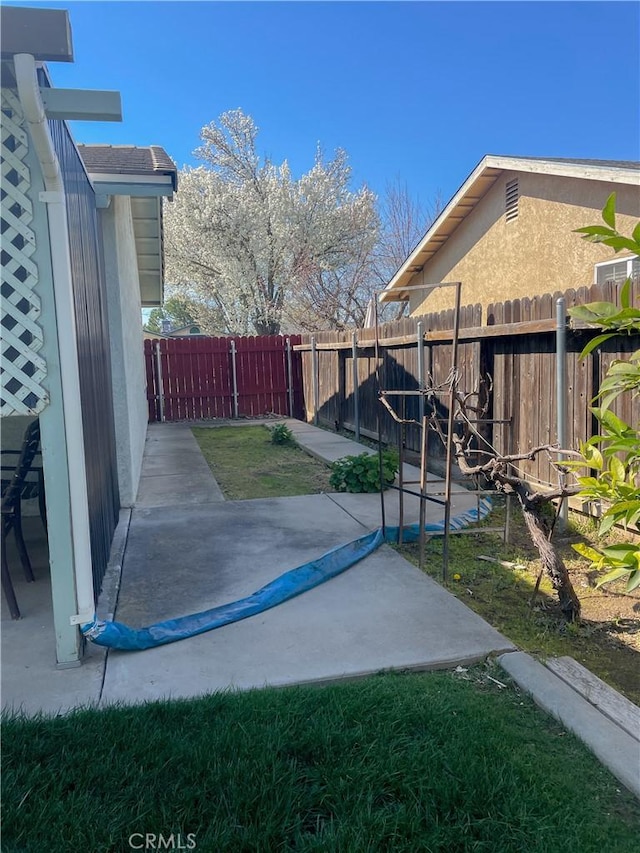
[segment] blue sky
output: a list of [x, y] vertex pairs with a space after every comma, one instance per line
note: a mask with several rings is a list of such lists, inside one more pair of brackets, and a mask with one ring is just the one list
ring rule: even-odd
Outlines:
[[49, 63], [54, 86], [115, 89], [122, 92], [124, 123], [73, 123], [77, 141], [163, 146], [179, 166], [197, 163], [192, 153], [199, 143], [199, 129], [226, 110], [240, 107], [252, 116], [260, 129], [259, 149], [278, 163], [287, 158], [296, 176], [310, 168], [318, 142], [329, 156], [338, 146], [348, 151], [355, 186], [365, 182], [378, 194], [398, 178], [425, 204], [439, 192], [447, 201], [485, 153], [611, 159], [640, 159], [640, 6], [630, 2], [147, 2], [53, 2], [28, 4], [69, 10], [75, 50], [74, 64]]

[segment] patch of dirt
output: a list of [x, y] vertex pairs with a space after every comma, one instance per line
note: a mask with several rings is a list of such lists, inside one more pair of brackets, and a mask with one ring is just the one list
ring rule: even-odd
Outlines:
[[[542, 586], [544, 590], [532, 607], [540, 624], [547, 623], [549, 632], [559, 632], [570, 638], [572, 649], [558, 653], [569, 654], [636, 703], [640, 705], [640, 588], [626, 594], [623, 581], [596, 588], [601, 573], [591, 570], [588, 563], [577, 555], [571, 545], [578, 542], [596, 544], [595, 537], [574, 532], [554, 537], [554, 542], [569, 571], [572, 582], [581, 604], [581, 618], [579, 624], [571, 625], [564, 623], [555, 596], [544, 578]], [[516, 527], [514, 545], [526, 558], [526, 575], [530, 584], [535, 584], [540, 568], [540, 563], [525, 531]], [[615, 540], [625, 538], [622, 533]]]
[[597, 573], [589, 571], [580, 566], [573, 565], [570, 570], [573, 583], [581, 602], [582, 614], [582, 621], [591, 625], [599, 632], [602, 638], [609, 639], [615, 647], [621, 642], [640, 653], [640, 588], [626, 594], [622, 588], [612, 585], [596, 589]]
[[[581, 620], [592, 632], [597, 631], [602, 639], [609, 639], [616, 647], [621, 643], [640, 653], [640, 587], [626, 594], [623, 581], [597, 588], [596, 584], [601, 576], [597, 571], [591, 570], [588, 563], [577, 555], [571, 546], [580, 541], [590, 545], [596, 544], [593, 537], [573, 532], [562, 535], [554, 535], [553, 541], [569, 571], [572, 582], [581, 604]], [[525, 530], [514, 524], [514, 535], [512, 543], [528, 558], [527, 564], [528, 574], [536, 578], [539, 571], [538, 556]], [[611, 541], [623, 541], [626, 537], [621, 532]]]
[[[581, 620], [575, 624], [567, 622], [560, 609], [557, 596], [548, 578], [543, 574], [538, 593], [533, 594], [541, 566], [539, 556], [530, 539], [519, 512], [515, 511], [512, 516], [510, 543], [506, 546], [497, 536], [481, 536], [481, 526], [501, 526], [505, 510], [498, 499], [490, 517], [481, 524], [478, 536], [461, 537], [450, 545], [450, 553], [461, 578], [444, 583], [451, 591], [522, 649], [542, 659], [566, 655], [572, 657], [636, 704], [640, 706], [640, 587], [627, 595], [623, 581], [596, 588], [601, 573], [592, 571], [587, 563], [571, 546], [579, 542], [598, 547], [595, 525], [583, 517], [572, 514], [570, 531], [561, 535], [557, 530], [553, 541], [568, 570], [581, 606]], [[441, 553], [432, 542], [428, 546], [439, 569], [431, 574], [439, 580]], [[622, 532], [616, 532], [607, 537], [607, 544], [627, 538]], [[495, 563], [478, 561], [478, 553], [495, 558]], [[415, 549], [412, 559], [417, 564], [417, 550]]]

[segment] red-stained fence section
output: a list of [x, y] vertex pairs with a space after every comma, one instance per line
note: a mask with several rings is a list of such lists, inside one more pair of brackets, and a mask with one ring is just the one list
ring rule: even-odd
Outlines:
[[291, 336], [170, 338], [144, 341], [147, 382], [147, 394], [150, 421], [176, 421], [255, 416], [271, 413], [301, 418], [304, 412], [301, 355], [292, 348], [302, 340], [300, 336]]

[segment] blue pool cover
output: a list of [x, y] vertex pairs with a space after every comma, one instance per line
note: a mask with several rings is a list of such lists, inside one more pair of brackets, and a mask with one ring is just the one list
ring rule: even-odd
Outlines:
[[[384, 534], [382, 528], [335, 548], [313, 561], [306, 563], [283, 574], [247, 597], [199, 613], [165, 621], [145, 628], [135, 629], [114, 621], [95, 621], [82, 627], [82, 633], [95, 644], [113, 649], [132, 651], [148, 649], [192, 637], [249, 617], [274, 607], [319, 585], [343, 572], [372, 553], [384, 542], [398, 542], [399, 527], [386, 526]], [[460, 529], [485, 517], [492, 507], [489, 498], [483, 498], [477, 507], [450, 520], [450, 530]], [[403, 527], [403, 541], [409, 543], [419, 540], [419, 524]], [[425, 530], [430, 533], [443, 532], [444, 522], [425, 525]]]

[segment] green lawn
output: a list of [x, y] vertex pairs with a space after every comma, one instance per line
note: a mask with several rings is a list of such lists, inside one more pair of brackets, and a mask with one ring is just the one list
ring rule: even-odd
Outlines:
[[263, 426], [232, 426], [234, 427], [193, 428], [193, 433], [210, 467], [215, 478], [227, 499], [233, 500], [314, 494], [333, 491], [329, 485], [330, 470], [325, 464], [314, 459], [295, 445], [271, 445], [269, 430]]
[[[183, 846], [191, 832], [200, 851], [400, 851], [570, 853], [632, 853], [637, 847], [640, 806], [580, 744], [518, 692], [499, 671], [480, 666], [461, 674], [387, 675], [326, 687], [304, 687], [218, 694], [203, 699], [97, 711], [79, 711], [58, 719], [3, 719], [3, 852], [128, 851], [131, 833], [181, 834]], [[489, 673], [508, 684], [503, 689], [486, 677]]]

